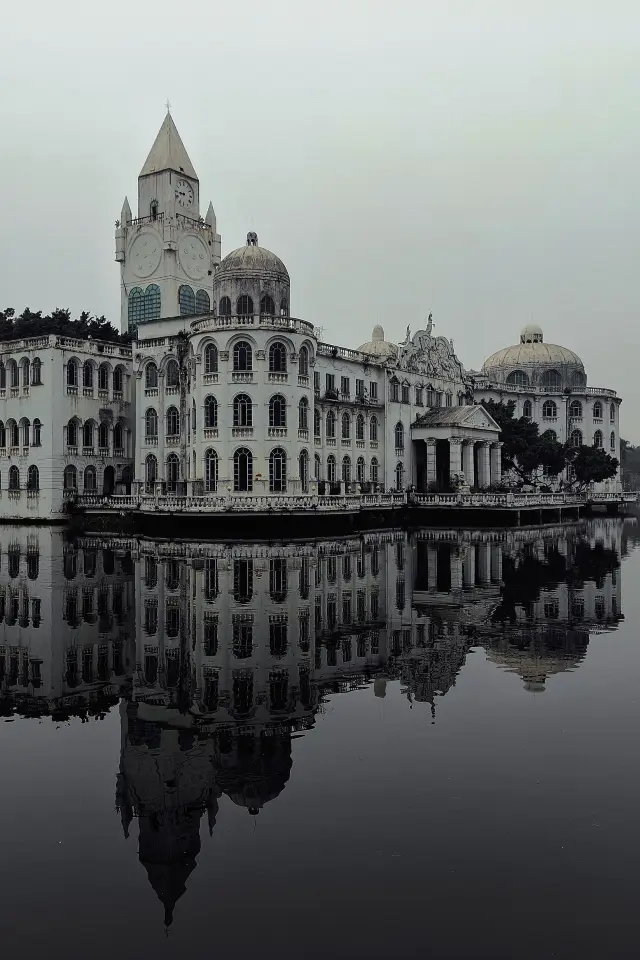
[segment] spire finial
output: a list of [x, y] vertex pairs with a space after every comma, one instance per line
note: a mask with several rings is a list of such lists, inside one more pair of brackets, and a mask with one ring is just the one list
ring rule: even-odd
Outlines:
[[165, 105], [168, 113], [170, 114], [171, 108], [171, 104], [169, 98], [167, 98]]

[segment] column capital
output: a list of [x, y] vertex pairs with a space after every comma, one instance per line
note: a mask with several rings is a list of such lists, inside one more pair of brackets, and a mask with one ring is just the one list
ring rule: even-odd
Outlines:
[[425, 443], [429, 446], [435, 446], [437, 442], [437, 438], [430, 437], [425, 440]]
[[450, 437], [449, 439], [449, 443], [452, 444], [461, 446], [466, 442], [465, 438], [459, 437]]
[[490, 442], [492, 449], [501, 449], [504, 444], [502, 441], [492, 441]]
[[492, 444], [492, 441], [486, 440], [480, 440], [479, 443], [480, 447], [484, 449], [489, 449]]

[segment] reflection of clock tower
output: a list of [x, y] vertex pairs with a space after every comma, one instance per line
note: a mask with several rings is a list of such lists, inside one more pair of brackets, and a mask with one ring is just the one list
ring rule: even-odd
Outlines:
[[132, 330], [140, 323], [176, 316], [189, 316], [209, 312], [212, 308], [213, 273], [220, 260], [220, 237], [216, 232], [216, 217], [211, 203], [204, 219], [200, 216], [199, 181], [170, 113], [168, 112], [138, 178], [138, 214], [134, 219], [126, 198], [116, 229], [116, 259], [121, 265], [121, 329]]

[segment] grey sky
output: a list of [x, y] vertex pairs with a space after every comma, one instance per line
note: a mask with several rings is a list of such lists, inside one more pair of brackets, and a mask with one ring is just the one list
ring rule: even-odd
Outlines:
[[437, 332], [451, 337], [465, 366], [478, 368], [487, 354], [516, 341], [522, 324], [532, 319], [543, 326], [546, 340], [569, 346], [583, 357], [591, 384], [611, 386], [623, 393], [622, 434], [640, 443], [637, 309], [640, 6], [636, 0], [414, 0], [322, 0], [291, 0], [133, 4], [37, 1], [13, 5], [3, 16], [0, 44], [2, 159], [4, 186], [0, 306], [85, 309], [119, 320], [119, 267], [114, 261], [113, 227], [126, 193], [135, 209], [137, 176], [164, 116], [166, 99], [200, 179], [202, 201], [214, 203], [225, 253], [243, 243], [249, 228], [285, 261], [292, 278], [292, 313], [324, 327], [324, 337], [351, 347], [369, 339], [373, 323], [381, 322], [389, 339], [401, 339], [433, 310]]

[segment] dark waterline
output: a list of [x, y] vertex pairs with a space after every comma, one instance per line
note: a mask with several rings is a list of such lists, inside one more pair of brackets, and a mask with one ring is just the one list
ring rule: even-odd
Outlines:
[[0, 794], [0, 927], [7, 953], [48, 958], [213, 956], [358, 957], [628, 958], [637, 955], [634, 908], [640, 839], [636, 824], [640, 787], [637, 763], [640, 710], [640, 556], [634, 524], [605, 519], [536, 531], [395, 531], [301, 545], [64, 541], [61, 532], [0, 527], [0, 633], [2, 790]]

